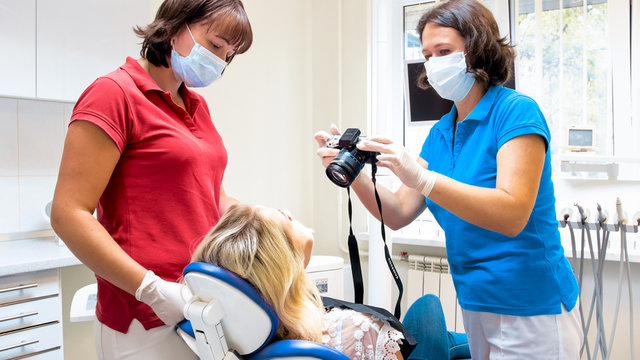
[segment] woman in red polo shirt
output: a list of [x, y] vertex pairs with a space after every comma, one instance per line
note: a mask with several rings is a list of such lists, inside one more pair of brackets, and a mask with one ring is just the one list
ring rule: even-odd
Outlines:
[[[173, 332], [173, 326], [183, 318], [182, 308], [189, 295], [184, 285], [176, 283], [196, 246], [229, 206], [237, 201], [226, 194], [222, 185], [223, 174], [227, 163], [227, 154], [221, 138], [212, 122], [208, 107], [202, 96], [187, 88], [207, 86], [220, 77], [226, 66], [236, 54], [245, 53], [252, 43], [252, 30], [241, 0], [166, 0], [160, 7], [152, 24], [134, 30], [143, 40], [140, 59], [127, 58], [125, 64], [91, 84], [76, 102], [66, 140], [52, 210], [52, 226], [76, 256], [96, 274], [98, 289], [96, 348], [100, 359], [183, 359], [196, 357]], [[92, 215], [97, 208], [97, 219]]]

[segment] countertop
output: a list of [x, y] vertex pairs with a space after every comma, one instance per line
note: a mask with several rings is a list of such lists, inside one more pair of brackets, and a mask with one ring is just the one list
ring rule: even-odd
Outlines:
[[54, 236], [38, 238], [3, 241], [0, 241], [0, 276], [5, 276], [14, 274], [65, 267], [82, 264], [71, 252], [71, 251]]

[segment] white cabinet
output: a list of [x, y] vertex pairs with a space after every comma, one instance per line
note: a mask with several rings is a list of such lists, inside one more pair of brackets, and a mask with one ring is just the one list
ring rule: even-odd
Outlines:
[[36, 35], [35, 0], [0, 0], [0, 96], [28, 97], [33, 98], [36, 93]]
[[59, 273], [57, 269], [34, 272], [0, 277], [0, 359], [27, 358], [57, 360], [63, 360], [62, 341], [62, 318], [59, 279]]
[[98, 77], [109, 73], [125, 62], [126, 56], [139, 57], [141, 39], [134, 34], [133, 29], [135, 25], [146, 26], [152, 19], [153, 1], [143, 0], [0, 0], [0, 84], [0, 96], [34, 98], [75, 102], [85, 88]]
[[111, 0], [37, 0], [37, 89], [36, 93], [38, 98], [71, 101], [75, 102], [85, 88], [98, 77], [109, 73], [125, 62], [126, 56], [139, 57], [141, 39], [134, 34], [133, 26], [146, 26], [151, 20], [150, 1]]

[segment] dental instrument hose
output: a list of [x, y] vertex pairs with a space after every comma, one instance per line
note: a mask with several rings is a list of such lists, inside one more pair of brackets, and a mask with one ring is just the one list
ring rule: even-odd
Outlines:
[[[591, 299], [588, 316], [586, 324], [586, 329], [589, 330], [594, 311], [594, 306], [596, 310], [596, 342], [593, 353], [592, 360], [596, 359], [599, 347], [603, 358], [606, 354], [605, 334], [602, 319], [602, 310], [599, 299], [601, 296], [599, 289], [597, 278], [597, 271], [595, 259], [595, 254], [593, 250], [593, 244], [588, 219], [588, 215], [580, 205], [576, 204], [577, 207], [581, 216], [581, 222], [583, 230], [583, 236], [585, 231], [589, 248], [589, 252], [594, 280], [594, 289], [595, 295]], [[581, 278], [582, 276], [582, 269], [584, 257], [584, 236], [582, 244], [583, 249], [581, 261]], [[585, 339], [587, 335], [585, 332]]]
[[[578, 208], [580, 216], [579, 222], [581, 229], [581, 253], [580, 258], [578, 275], [579, 295], [579, 312], [583, 330], [584, 338], [583, 346], [580, 351], [580, 357], [581, 359], [584, 350], [586, 347], [587, 354], [587, 358], [591, 359], [590, 347], [588, 340], [588, 327], [586, 326], [583, 309], [582, 302], [582, 290], [583, 268], [584, 256], [585, 234], [585, 225], [587, 218], [581, 206], [577, 203], [573, 204]], [[575, 239], [572, 239], [572, 243], [574, 247], [573, 253], [576, 254], [575, 247]], [[571, 231], [572, 236], [574, 231]]]
[[[618, 287], [616, 305], [614, 312], [614, 319], [612, 327], [612, 331], [609, 342], [612, 344], [614, 338], [621, 299], [623, 267], [626, 270], [629, 294], [629, 304], [630, 312], [629, 316], [630, 320], [630, 340], [631, 360], [635, 359], [634, 351], [633, 320], [633, 304], [632, 289], [630, 275], [630, 268], [626, 235], [626, 217], [622, 209], [621, 200], [617, 197], [616, 204], [616, 210], [618, 217], [617, 221], [621, 236], [620, 253], [620, 262], [618, 282]], [[611, 347], [606, 355], [605, 360], [609, 359], [611, 351]]]
[[[603, 292], [602, 269], [604, 265], [604, 261], [606, 256], [606, 248], [602, 248], [608, 238], [607, 233], [606, 221], [607, 217], [604, 213], [598, 202], [597, 207], [598, 214], [596, 227], [597, 247], [598, 262], [596, 266], [591, 238], [588, 239], [591, 254], [592, 269], [594, 273], [594, 286], [587, 323], [587, 328], [589, 328], [592, 317], [595, 303], [596, 313], [597, 330], [596, 337], [596, 345], [594, 349], [593, 360], [597, 358], [598, 347], [600, 347], [602, 358], [605, 358], [607, 351], [606, 335], [604, 327], [603, 314]], [[602, 243], [600, 236], [600, 228], [603, 232], [602, 237]], [[590, 234], [589, 228], [586, 234]]]
[[[569, 228], [572, 254], [572, 267], [575, 272], [578, 267], [578, 259], [576, 245], [575, 233], [570, 219], [571, 215], [571, 209], [568, 208], [563, 210], [563, 219], [561, 222]], [[581, 358], [585, 348], [587, 349], [587, 359], [591, 358], [587, 334], [582, 307], [582, 299], [578, 303], [578, 308], [581, 320], [581, 324], [584, 336], [583, 344], [580, 350], [580, 356]], [[581, 294], [582, 287], [582, 261], [585, 255], [582, 253], [581, 257], [579, 283], [579, 290]], [[584, 248], [584, 239], [585, 235], [584, 230], [584, 226], [582, 226], [582, 238], [583, 250]], [[584, 212], [580, 214], [584, 216]], [[582, 223], [582, 218], [579, 223]], [[581, 295], [578, 295], [581, 299]]]
[[[597, 281], [599, 285], [599, 291], [598, 304], [601, 310], [603, 309], [603, 273], [605, 264], [607, 249], [608, 248], [610, 232], [606, 222], [608, 218], [607, 214], [601, 207], [598, 202], [597, 207], [599, 216], [598, 218], [598, 222], [602, 231], [602, 241], [601, 246], [598, 251], [598, 262]], [[599, 321], [603, 327], [602, 340], [606, 343], [606, 335], [604, 332], [604, 323], [603, 314], [601, 311]], [[609, 350], [613, 344], [609, 341]], [[595, 295], [595, 288], [594, 290], [594, 297]]]
[[572, 224], [569, 220], [571, 215], [569, 213], [565, 213], [564, 218], [564, 223], [568, 226], [570, 234], [571, 243], [572, 249], [572, 267], [575, 271], [577, 264], [577, 256], [576, 251], [575, 236]]
[[[571, 262], [572, 268], [575, 272], [578, 267], [578, 260], [575, 234], [572, 222], [570, 220], [572, 213], [571, 208], [566, 208], [562, 210], [563, 217], [561, 221], [560, 221], [563, 226], [567, 226], [569, 230], [570, 236], [572, 256]], [[585, 334], [583, 344], [580, 350], [580, 357], [581, 357], [586, 346], [587, 352], [587, 358], [590, 359], [590, 351], [587, 337], [582, 307], [582, 303], [581, 299], [578, 303], [578, 308], [581, 319], [581, 325], [583, 330], [583, 334]], [[580, 275], [579, 280], [579, 290], [581, 293], [581, 288], [582, 276]], [[584, 227], [582, 227], [582, 242], [584, 245]], [[580, 266], [580, 274], [582, 273], [582, 266]], [[582, 212], [582, 216], [584, 217], [584, 213]], [[579, 222], [582, 223], [583, 219]], [[584, 255], [580, 258], [583, 259]]]

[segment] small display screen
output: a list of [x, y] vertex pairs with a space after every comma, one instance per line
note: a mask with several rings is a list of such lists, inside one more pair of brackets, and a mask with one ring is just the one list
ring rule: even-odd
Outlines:
[[568, 146], [581, 146], [588, 147], [593, 146], [593, 130], [589, 129], [569, 129], [569, 137]]
[[425, 90], [418, 87], [417, 82], [420, 73], [424, 71], [424, 65], [421, 61], [417, 63], [407, 63], [408, 99], [410, 118], [410, 122], [429, 121], [436, 121], [449, 112], [453, 106], [453, 102], [442, 98], [431, 87]]

